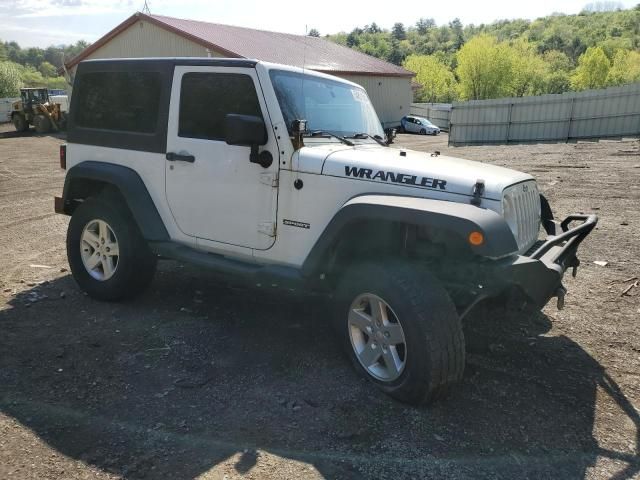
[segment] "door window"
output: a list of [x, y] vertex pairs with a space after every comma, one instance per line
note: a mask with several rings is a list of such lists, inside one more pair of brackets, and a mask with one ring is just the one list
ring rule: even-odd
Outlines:
[[227, 114], [238, 114], [258, 116], [262, 118], [261, 110], [253, 81], [250, 76], [242, 74], [210, 73], [198, 73], [194, 72], [183, 75], [181, 89], [178, 133], [179, 137], [195, 138], [211, 140], [225, 140], [225, 118]]

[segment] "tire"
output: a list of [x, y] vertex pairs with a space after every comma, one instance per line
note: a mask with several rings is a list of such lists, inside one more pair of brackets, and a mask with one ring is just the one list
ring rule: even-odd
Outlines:
[[426, 131], [425, 129], [421, 129], [420, 132], [421, 135], [426, 135]]
[[[427, 403], [446, 394], [450, 387], [462, 379], [465, 361], [465, 344], [461, 323], [454, 306], [447, 293], [437, 280], [427, 272], [421, 272], [405, 263], [390, 267], [371, 263], [366, 263], [355, 266], [343, 276], [336, 290], [334, 324], [343, 347], [357, 370], [384, 392], [398, 400], [414, 405]], [[371, 317], [376, 299], [381, 300], [387, 319], [382, 321], [382, 327], [367, 334], [361, 329], [361, 324], [370, 325], [366, 318]], [[392, 343], [398, 341], [400, 332], [405, 343], [396, 343], [393, 351]], [[395, 363], [395, 367], [389, 368], [389, 362]], [[369, 350], [374, 351], [379, 348], [378, 352], [371, 354]], [[377, 361], [371, 361], [378, 354]], [[377, 339], [379, 345], [372, 344]]]
[[42, 134], [47, 133], [51, 131], [51, 121], [45, 116], [40, 114], [35, 116], [34, 121], [34, 127], [37, 133]]
[[404, 126], [401, 125], [398, 130], [398, 133], [405, 133], [405, 129]]
[[[67, 255], [72, 274], [81, 289], [95, 299], [107, 301], [115, 301], [133, 298], [140, 293], [150, 284], [155, 272], [157, 257], [150, 251], [124, 201], [117, 195], [104, 194], [98, 197], [87, 199], [78, 206], [71, 217], [67, 233]], [[91, 240], [95, 237], [100, 240], [105, 239], [105, 243], [99, 245]], [[106, 230], [100, 222], [106, 223]], [[95, 263], [95, 269], [88, 268]]]
[[17, 132], [23, 132], [28, 130], [29, 126], [24, 115], [18, 113], [18, 114], [13, 115], [12, 120], [14, 126]]
[[60, 126], [61, 130], [65, 130], [65, 132], [67, 128], [68, 116], [67, 112], [61, 112], [60, 117]]

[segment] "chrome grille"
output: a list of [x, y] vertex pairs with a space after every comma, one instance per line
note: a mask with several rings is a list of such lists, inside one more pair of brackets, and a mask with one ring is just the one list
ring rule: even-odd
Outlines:
[[[540, 222], [540, 202], [539, 193], [535, 181], [528, 181], [513, 185], [504, 190], [503, 195], [503, 209], [505, 217], [510, 227], [516, 238], [519, 252], [526, 251], [538, 238]], [[515, 217], [511, 219], [506, 217], [511, 214]]]

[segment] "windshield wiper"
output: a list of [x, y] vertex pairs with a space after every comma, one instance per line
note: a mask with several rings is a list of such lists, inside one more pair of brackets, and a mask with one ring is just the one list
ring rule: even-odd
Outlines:
[[321, 137], [326, 136], [338, 139], [340, 141], [345, 144], [349, 146], [354, 146], [354, 143], [348, 140], [344, 137], [326, 131], [318, 130], [319, 131], [315, 131], [307, 133], [303, 136], [310, 137]]
[[388, 144], [383, 140], [381, 136], [377, 135], [372, 135], [365, 133], [357, 133], [353, 135], [348, 137], [349, 138], [359, 139], [370, 138], [374, 140], [381, 145], [384, 146], [388, 147]]

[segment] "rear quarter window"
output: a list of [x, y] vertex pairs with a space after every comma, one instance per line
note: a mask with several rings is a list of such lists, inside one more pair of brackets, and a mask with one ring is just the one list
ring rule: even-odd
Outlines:
[[77, 126], [83, 128], [99, 129], [151, 134], [157, 131], [158, 125], [158, 115], [162, 86], [162, 80], [159, 72], [113, 71], [111, 72], [89, 72], [82, 75], [79, 79], [79, 84], [74, 90], [74, 95], [78, 96], [77, 102], [74, 106], [74, 119]]

